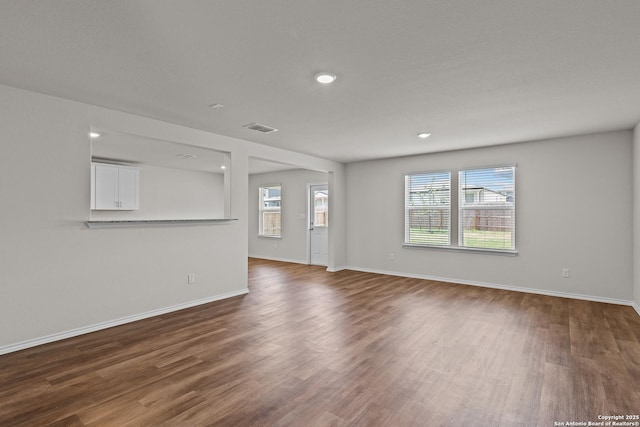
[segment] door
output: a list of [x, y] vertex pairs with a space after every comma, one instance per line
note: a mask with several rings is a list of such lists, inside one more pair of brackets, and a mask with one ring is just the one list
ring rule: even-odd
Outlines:
[[318, 265], [328, 266], [328, 241], [329, 213], [328, 208], [329, 198], [328, 187], [325, 183], [320, 185], [310, 185], [309, 198], [309, 216], [310, 222], [309, 226], [310, 238], [310, 257], [309, 264]]

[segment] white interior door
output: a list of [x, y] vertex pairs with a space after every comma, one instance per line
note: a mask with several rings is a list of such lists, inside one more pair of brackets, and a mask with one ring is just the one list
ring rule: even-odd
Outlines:
[[325, 183], [321, 185], [311, 185], [309, 195], [309, 211], [310, 253], [310, 264], [328, 266], [328, 241], [329, 213], [328, 208], [329, 198], [328, 187]]

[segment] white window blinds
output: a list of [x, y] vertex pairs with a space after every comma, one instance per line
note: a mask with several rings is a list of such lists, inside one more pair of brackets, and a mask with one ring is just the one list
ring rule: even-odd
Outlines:
[[451, 172], [436, 172], [430, 173], [405, 175], [405, 244], [414, 245], [430, 245], [441, 246], [450, 244], [451, 190]]
[[459, 172], [459, 210], [458, 217], [459, 227], [458, 234], [460, 247], [510, 251], [515, 250], [515, 166], [463, 170]]

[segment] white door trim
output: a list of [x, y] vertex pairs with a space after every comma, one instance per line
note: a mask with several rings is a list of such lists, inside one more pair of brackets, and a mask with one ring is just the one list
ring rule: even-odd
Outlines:
[[[306, 210], [307, 214], [306, 223], [306, 256], [307, 264], [311, 266], [311, 240], [310, 225], [311, 219], [315, 213], [311, 211], [311, 187], [315, 186], [326, 185], [328, 189], [328, 181], [323, 182], [317, 182], [307, 183], [307, 192], [306, 203], [307, 207]], [[331, 203], [331, 195], [329, 192], [329, 203]], [[330, 244], [329, 249], [330, 251]]]

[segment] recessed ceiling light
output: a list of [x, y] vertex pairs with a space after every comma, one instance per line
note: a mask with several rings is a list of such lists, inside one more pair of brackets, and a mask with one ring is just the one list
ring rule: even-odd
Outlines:
[[90, 132], [89, 134], [90, 138], [97, 138], [101, 136], [99, 133], [95, 132]]
[[418, 132], [417, 136], [422, 139], [425, 139], [429, 137], [430, 135], [431, 137], [431, 133], [423, 132], [419, 133]]
[[337, 78], [335, 74], [330, 73], [326, 72], [322, 72], [315, 75], [315, 80], [320, 83], [324, 84], [328, 84], [334, 82]]
[[211, 104], [209, 107], [213, 109], [219, 109], [224, 108], [224, 105], [216, 103], [215, 104]]
[[180, 154], [176, 154], [176, 157], [178, 157], [186, 159], [193, 159], [197, 157], [197, 156], [192, 154], [186, 153], [182, 153]]
[[223, 170], [226, 170], [226, 166], [224, 165], [223, 165], [219, 167]]

